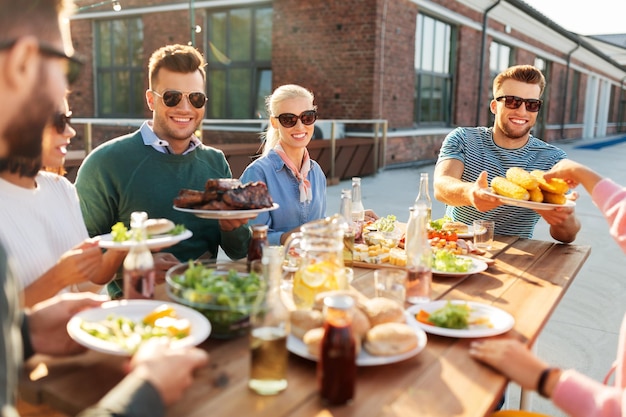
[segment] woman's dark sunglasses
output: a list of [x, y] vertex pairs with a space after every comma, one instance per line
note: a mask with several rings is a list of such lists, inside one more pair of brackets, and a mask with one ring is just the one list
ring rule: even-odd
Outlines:
[[204, 93], [200, 92], [195, 92], [185, 93], [175, 90], [165, 90], [162, 94], [152, 90], [154, 94], [162, 98], [164, 104], [168, 107], [174, 107], [178, 105], [181, 101], [184, 96], [186, 96], [192, 106], [199, 109], [203, 107], [207, 101], [207, 97]]
[[496, 102], [504, 99], [504, 104], [506, 108], [512, 109], [516, 109], [520, 107], [522, 103], [525, 103], [525, 107], [527, 111], [532, 112], [538, 112], [540, 109], [542, 104], [542, 100], [536, 99], [526, 99], [516, 96], [506, 95], [495, 98]]
[[[39, 40], [38, 44], [40, 53], [45, 56], [65, 59], [67, 62], [66, 75], [68, 84], [71, 85], [75, 82], [80, 74], [83, 64], [81, 60], [75, 56], [71, 56], [51, 45]], [[7, 49], [11, 49], [19, 39], [11, 39], [13, 40], [0, 41], [0, 50]]]
[[291, 128], [297, 124], [298, 119], [300, 119], [304, 125], [312, 125], [316, 121], [317, 117], [317, 112], [314, 110], [307, 110], [298, 115], [290, 113], [284, 113], [277, 116], [276, 117], [282, 126], [286, 128]]
[[64, 134], [66, 127], [70, 124], [72, 112], [64, 113], [58, 112], [53, 115], [52, 123], [56, 130], [60, 134]]

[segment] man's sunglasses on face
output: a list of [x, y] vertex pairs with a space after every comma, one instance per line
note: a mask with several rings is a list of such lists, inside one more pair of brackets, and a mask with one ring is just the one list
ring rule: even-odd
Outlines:
[[164, 104], [168, 107], [175, 107], [181, 102], [182, 98], [186, 96], [192, 106], [198, 109], [202, 108], [205, 104], [208, 99], [204, 93], [200, 92], [191, 92], [185, 93], [180, 91], [174, 90], [166, 90], [162, 93], [159, 93], [153, 90], [150, 90], [156, 95], [162, 98]]
[[504, 104], [506, 108], [513, 109], [518, 109], [523, 102], [525, 105], [525, 107], [528, 112], [538, 112], [540, 109], [542, 104], [542, 100], [536, 99], [526, 99], [516, 96], [506, 95], [495, 98], [496, 101], [500, 101], [504, 98]]
[[317, 112], [314, 110], [307, 110], [298, 115], [290, 113], [285, 113], [275, 116], [278, 120], [281, 125], [286, 128], [290, 128], [296, 125], [298, 120], [301, 120], [304, 125], [312, 125], [316, 121], [317, 117]]
[[[68, 55], [63, 51], [47, 43], [40, 41], [38, 41], [39, 52], [43, 55], [49, 57], [66, 59], [67, 64], [66, 73], [67, 81], [69, 85], [73, 84], [77, 79], [84, 63], [77, 57]], [[0, 41], [0, 50], [10, 49], [17, 43], [18, 39], [14, 39], [10, 40]]]

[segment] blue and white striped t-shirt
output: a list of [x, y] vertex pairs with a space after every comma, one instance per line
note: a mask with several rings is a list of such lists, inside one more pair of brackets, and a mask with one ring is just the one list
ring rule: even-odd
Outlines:
[[[548, 170], [559, 161], [568, 157], [564, 151], [531, 135], [526, 145], [518, 149], [507, 149], [499, 147], [494, 143], [492, 135], [492, 128], [482, 127], [459, 127], [448, 134], [442, 145], [437, 163], [449, 159], [456, 159], [464, 163], [464, 171], [460, 180], [467, 182], [475, 182], [482, 171], [487, 171], [489, 184], [495, 176], [506, 177], [506, 171], [511, 167], [520, 167], [528, 171], [536, 170]], [[530, 209], [503, 205], [487, 212], [480, 212], [472, 206], [453, 207], [448, 205], [446, 209], [446, 214], [455, 220], [471, 225], [474, 219], [495, 220], [495, 234], [519, 236], [525, 238], [532, 238], [534, 227], [540, 217], [536, 212]]]

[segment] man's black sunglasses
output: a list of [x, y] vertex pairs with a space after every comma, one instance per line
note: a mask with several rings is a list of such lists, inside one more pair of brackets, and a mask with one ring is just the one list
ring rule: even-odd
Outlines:
[[187, 96], [188, 99], [192, 106], [198, 109], [202, 108], [205, 104], [208, 99], [204, 93], [200, 92], [193, 92], [185, 93], [175, 90], [165, 90], [162, 94], [155, 91], [151, 90], [154, 94], [162, 98], [164, 104], [168, 107], [174, 107], [178, 105], [182, 100], [183, 96]]
[[[73, 84], [77, 79], [84, 63], [77, 57], [68, 55], [63, 51], [51, 45], [39, 40], [38, 45], [40, 53], [45, 56], [65, 59], [67, 62], [66, 76], [69, 85]], [[0, 50], [10, 49], [17, 43], [18, 39], [8, 40], [0, 41]]]
[[66, 127], [70, 124], [71, 120], [72, 113], [71, 111], [67, 113], [58, 112], [54, 114], [52, 119], [52, 123], [56, 130], [60, 134], [64, 134]]
[[520, 107], [522, 103], [525, 103], [525, 107], [528, 112], [538, 112], [540, 109], [542, 104], [542, 100], [538, 99], [526, 99], [516, 96], [506, 95], [495, 98], [496, 102], [504, 99], [504, 104], [506, 108], [512, 109], [516, 109]]
[[316, 121], [317, 117], [317, 112], [314, 110], [307, 110], [298, 115], [290, 113], [284, 113], [277, 116], [276, 117], [282, 126], [286, 128], [291, 128], [297, 124], [298, 119], [300, 119], [304, 125], [312, 125]]

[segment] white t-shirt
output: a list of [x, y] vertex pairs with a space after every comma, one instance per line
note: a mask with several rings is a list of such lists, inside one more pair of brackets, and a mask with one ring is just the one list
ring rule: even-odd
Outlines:
[[37, 187], [33, 189], [25, 189], [0, 179], [0, 240], [6, 249], [9, 267], [21, 289], [27, 287], [57, 263], [63, 253], [88, 238], [75, 187], [64, 177], [49, 172], [41, 172], [36, 176]]

